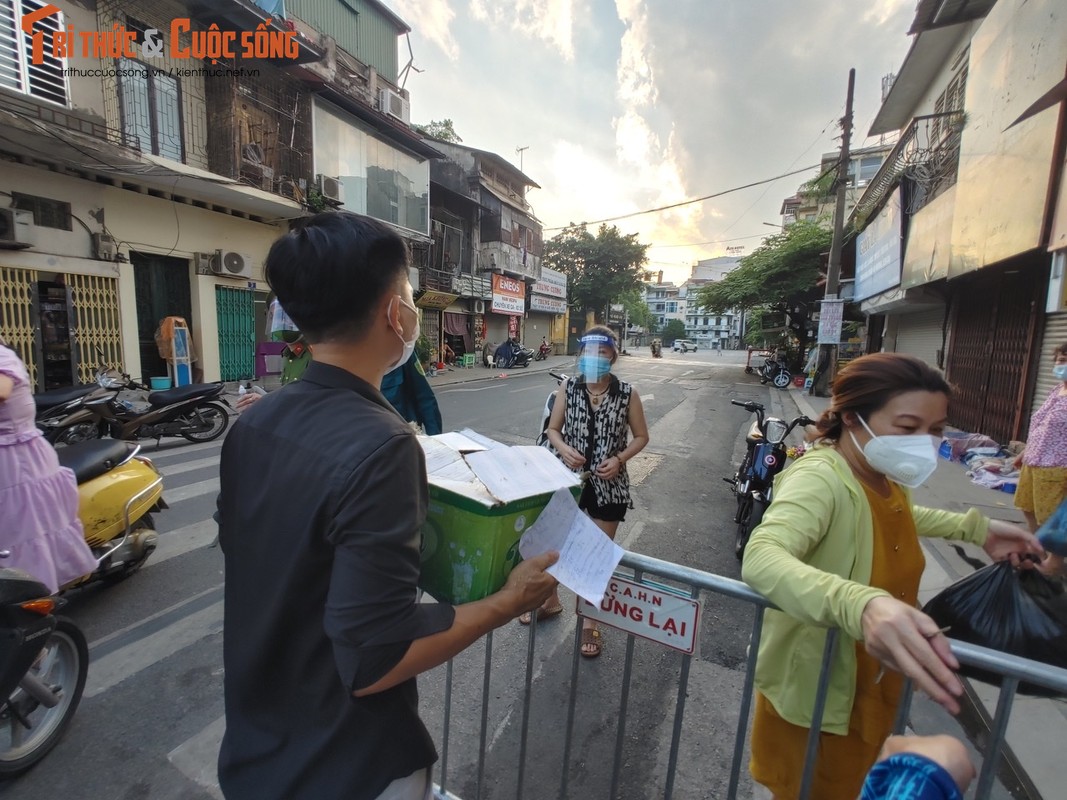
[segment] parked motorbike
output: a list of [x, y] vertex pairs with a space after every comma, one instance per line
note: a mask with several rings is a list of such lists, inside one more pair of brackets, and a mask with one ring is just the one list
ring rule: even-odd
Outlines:
[[[0, 722], [0, 778], [12, 778], [27, 771], [44, 757], [59, 741], [69, 725], [82, 697], [88, 670], [88, 648], [85, 636], [72, 620], [53, 614], [63, 601], [50, 595], [46, 587], [21, 570], [0, 567]], [[9, 555], [8, 551], [0, 550], [0, 566]]]
[[772, 499], [774, 477], [784, 469], [787, 459], [785, 440], [795, 427], [815, 424], [806, 416], [801, 416], [788, 423], [781, 419], [765, 416], [764, 406], [756, 402], [731, 400], [731, 403], [755, 414], [756, 418], [746, 437], [747, 451], [733, 478], [723, 478], [726, 482], [731, 484], [737, 503], [735, 518], [737, 529], [735, 537], [735, 555], [739, 561], [743, 559], [744, 551], [751, 533], [760, 522]]
[[497, 368], [508, 369], [521, 367], [525, 368], [529, 366], [534, 356], [534, 351], [530, 348], [519, 345], [512, 349], [510, 357], [498, 351], [495, 357]]
[[[553, 390], [547, 397], [542, 413], [539, 434], [536, 440], [536, 444], [541, 447], [547, 439], [547, 429], [556, 397], [556, 390]], [[557, 381], [557, 386], [562, 384], [569, 379], [567, 374], [552, 372], [548, 374]]]
[[[122, 402], [114, 395], [94, 398], [84, 403], [106, 425], [111, 436], [118, 439], [159, 439], [166, 436], [181, 437], [193, 442], [209, 442], [221, 437], [229, 425], [229, 403], [221, 396], [224, 386], [221, 382], [204, 384], [193, 384], [147, 394], [147, 404], [140, 406]], [[121, 379], [112, 378], [119, 388], [146, 391], [145, 387], [131, 380], [124, 374]]]
[[543, 341], [539, 347], [534, 357], [535, 362], [536, 361], [546, 360], [551, 351], [551, 347], [547, 342]]
[[788, 388], [792, 381], [792, 376], [785, 363], [772, 356], [766, 360], [760, 369], [759, 374], [761, 384], [771, 383], [778, 388], [783, 389]]
[[162, 496], [162, 477], [149, 459], [139, 455], [140, 445], [113, 439], [80, 442], [58, 450], [59, 463], [74, 472], [78, 484], [79, 500], [79, 516], [83, 525], [85, 541], [97, 559], [97, 570], [61, 588], [69, 588], [97, 580], [113, 583], [124, 579], [141, 567], [155, 549], [158, 541], [151, 513], [168, 508]]
[[36, 407], [36, 424], [50, 443], [59, 446], [104, 437], [107, 433], [107, 427], [99, 423], [92, 412], [85, 408], [85, 402], [90, 399], [110, 394], [110, 390], [104, 389], [97, 382], [89, 385], [52, 390], [34, 395], [34, 400]]

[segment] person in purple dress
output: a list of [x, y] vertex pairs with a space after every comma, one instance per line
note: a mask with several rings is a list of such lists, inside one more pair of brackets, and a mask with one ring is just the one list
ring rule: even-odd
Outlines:
[[84, 540], [82, 525], [78, 517], [78, 494], [75, 476], [71, 470], [60, 466], [56, 453], [35, 425], [36, 410], [28, 371], [16, 353], [0, 338], [0, 567], [25, 570], [54, 593], [65, 584], [96, 569], [96, 560]]

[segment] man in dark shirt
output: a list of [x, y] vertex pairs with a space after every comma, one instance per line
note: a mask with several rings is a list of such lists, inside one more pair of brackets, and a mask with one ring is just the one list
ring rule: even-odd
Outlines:
[[267, 278], [282, 304], [313, 347], [315, 358], [301, 380], [269, 395], [241, 415], [222, 450], [219, 524], [226, 569], [224, 640], [226, 731], [219, 758], [219, 781], [227, 800], [373, 800], [383, 795], [400, 800], [429, 798], [429, 768], [437, 758], [434, 745], [418, 716], [415, 675], [449, 659], [490, 630], [541, 604], [556, 582], [543, 571], [557, 558], [553, 553], [519, 564], [500, 593], [459, 607], [416, 602], [420, 536], [428, 495], [423, 454], [410, 428], [378, 391], [383, 374], [409, 357], [418, 333], [418, 318], [407, 279], [408, 255], [403, 241], [383, 225], [351, 214], [329, 213], [310, 218], [276, 241], [266, 259]]

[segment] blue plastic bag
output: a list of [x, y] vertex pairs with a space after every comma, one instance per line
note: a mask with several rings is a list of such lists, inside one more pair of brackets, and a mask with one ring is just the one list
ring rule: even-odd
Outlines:
[[1067, 499], [1065, 499], [1045, 522], [1041, 525], [1036, 534], [1043, 547], [1049, 552], [1061, 556], [1067, 557]]

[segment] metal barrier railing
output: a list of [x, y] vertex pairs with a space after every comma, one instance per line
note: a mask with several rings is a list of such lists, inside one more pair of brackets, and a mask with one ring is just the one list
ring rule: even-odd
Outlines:
[[[776, 606], [742, 582], [647, 556], [627, 552], [619, 566], [632, 572], [633, 580], [641, 584], [652, 576], [671, 583], [673, 590], [696, 600], [703, 591], [754, 605], [754, 612], [726, 797], [732, 800], [738, 796], [753, 698], [755, 666], [766, 609]], [[992, 791], [1018, 686], [1023, 681], [1067, 696], [1067, 670], [958, 641], [949, 640], [960, 664], [1002, 675], [1001, 689], [974, 796], [978, 800], [987, 800]], [[580, 790], [584, 797], [618, 797], [627, 729], [627, 716], [633, 671], [635, 634], [627, 635], [609, 794], [591, 793], [586, 786]], [[802, 779], [800, 800], [808, 800], [812, 786], [819, 735], [829, 685], [830, 667], [838, 632], [830, 630], [824, 649]], [[533, 683], [540, 663], [536, 657], [537, 624], [530, 624], [526, 652], [515, 797], [522, 800], [525, 791]], [[663, 793], [665, 800], [670, 800], [674, 791], [693, 654], [682, 653]], [[493, 676], [493, 633], [486, 635], [479, 718], [475, 796], [463, 800], [481, 800], [485, 785], [491, 687]], [[578, 623], [575, 629], [558, 799], [568, 799], [578, 685], [582, 625]], [[455, 676], [454, 661], [445, 666], [443, 724], [436, 797], [442, 800], [461, 800], [449, 791], [449, 755], [455, 717], [452, 710]], [[895, 726], [896, 733], [903, 733], [909, 716], [913, 692], [910, 682], [906, 682]], [[550, 796], [541, 787], [537, 800]], [[498, 725], [498, 732], [509, 719], [506, 715]]]

